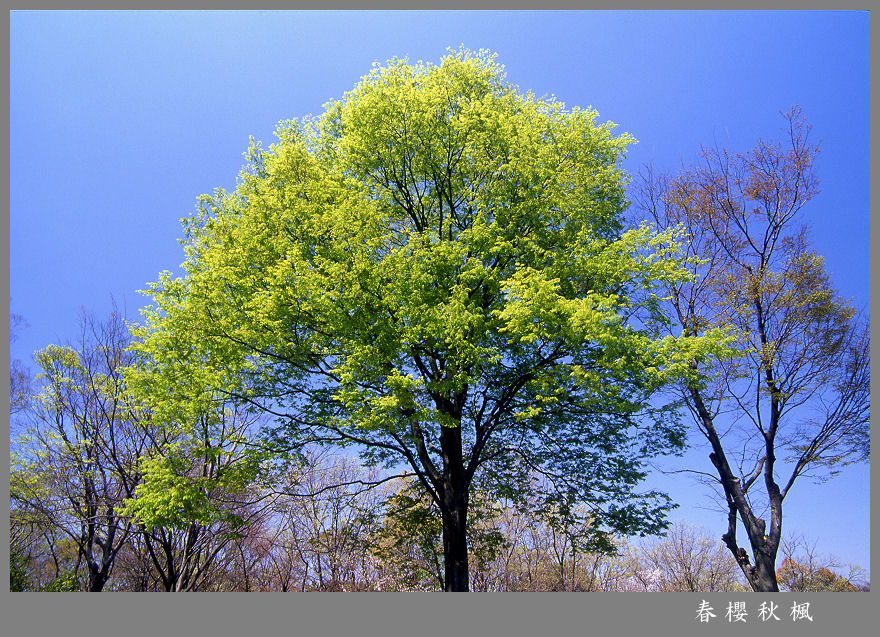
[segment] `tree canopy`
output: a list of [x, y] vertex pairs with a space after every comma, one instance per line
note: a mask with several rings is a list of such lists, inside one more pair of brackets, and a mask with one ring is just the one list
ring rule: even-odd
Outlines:
[[609, 531], [641, 535], [662, 529], [671, 503], [663, 493], [638, 490], [647, 457], [681, 448], [684, 436], [672, 411], [650, 402], [660, 387], [693, 372], [691, 362], [722, 353], [726, 337], [717, 329], [698, 335], [662, 335], [667, 322], [657, 291], [688, 277], [676, 229], [657, 235], [646, 226], [625, 229], [625, 176], [619, 164], [632, 136], [613, 134], [613, 124], [597, 124], [597, 113], [519, 91], [488, 52], [450, 52], [438, 65], [394, 60], [373, 69], [351, 92], [328, 104], [322, 116], [282, 122], [269, 149], [252, 141], [236, 189], [202, 196], [196, 214], [185, 220], [185, 275], [177, 278], [166, 272], [148, 290], [154, 299], [136, 333], [140, 363], [127, 373], [128, 387], [161, 420], [191, 427], [218, 399], [231, 400], [277, 417], [271, 438], [278, 451], [292, 451], [314, 442], [355, 446], [366, 461], [415, 477], [442, 515], [446, 590], [468, 590], [466, 529], [469, 498], [475, 480], [509, 498], [531, 492], [534, 477], [553, 488], [539, 492], [543, 505], [562, 517], [583, 516], [589, 523], [588, 546], [610, 551]]

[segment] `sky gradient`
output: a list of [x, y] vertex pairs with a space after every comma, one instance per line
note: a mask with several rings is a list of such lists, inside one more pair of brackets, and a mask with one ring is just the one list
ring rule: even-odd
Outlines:
[[[623, 166], [633, 173], [649, 161], [662, 171], [693, 162], [701, 145], [746, 151], [760, 138], [780, 138], [784, 121], [778, 112], [799, 103], [822, 149], [816, 165], [822, 193], [805, 208], [802, 220], [812, 226], [811, 238], [841, 294], [867, 311], [869, 302], [869, 13], [865, 12], [40, 12], [11, 12], [11, 80], [10, 305], [29, 325], [12, 345], [12, 357], [29, 362], [33, 350], [76, 338], [80, 307], [105, 317], [112, 295], [133, 321], [148, 299], [136, 293], [165, 269], [177, 273], [182, 260], [180, 218], [193, 213], [198, 194], [234, 186], [250, 136], [269, 144], [278, 121], [322, 112], [322, 105], [352, 88], [374, 63], [397, 57], [438, 62], [449, 46], [496, 51], [510, 81], [539, 95], [552, 94], [570, 106], [591, 107], [637, 139]], [[838, 478], [817, 487], [800, 481], [786, 500], [784, 529], [802, 533], [822, 553], [869, 568], [868, 467], [846, 468]], [[724, 516], [703, 508], [711, 505], [704, 489], [685, 479], [652, 476], [650, 486], [667, 490], [682, 506], [672, 515], [704, 527], [716, 538], [724, 531]]]

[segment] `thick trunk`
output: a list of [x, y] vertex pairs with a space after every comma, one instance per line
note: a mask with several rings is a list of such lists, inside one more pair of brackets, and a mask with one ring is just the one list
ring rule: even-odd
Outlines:
[[[453, 592], [469, 591], [467, 532], [468, 493], [469, 487], [463, 463], [461, 429], [460, 425], [455, 427], [443, 427], [440, 433], [440, 440], [444, 458], [442, 501], [443, 537], [445, 576], [445, 590]], [[453, 414], [460, 422], [460, 413], [456, 409]]]
[[451, 515], [443, 515], [443, 542], [445, 574], [445, 592], [465, 592], [469, 589], [468, 550], [466, 532], [467, 515], [466, 504], [466, 498], [460, 497], [454, 498], [461, 503], [452, 510]]
[[89, 581], [88, 588], [89, 592], [101, 592], [103, 589], [108, 579], [107, 573], [103, 570], [99, 571], [96, 566], [94, 567], [89, 563]]
[[[728, 532], [723, 535], [722, 539], [731, 552], [754, 592], [779, 592], [775, 567], [777, 548], [766, 536], [760, 537], [754, 536], [752, 530], [748, 534], [755, 563], [752, 564], [745, 549], [738, 546], [735, 534], [735, 523], [735, 517], [731, 522]], [[764, 520], [757, 520], [762, 526]]]
[[755, 551], [755, 558], [756, 564], [753, 568], [751, 581], [752, 587], [755, 592], [777, 592], [779, 591], [775, 568], [775, 556], [765, 551]]
[[107, 547], [112, 540], [112, 536], [102, 548], [102, 563], [98, 562], [94, 556], [95, 542], [94, 536], [86, 542], [86, 546], [80, 548], [80, 558], [85, 560], [88, 570], [88, 579], [87, 590], [90, 592], [101, 592], [109, 578], [109, 568], [108, 557], [106, 553]]
[[[745, 494], [752, 480], [747, 480], [745, 485], [733, 473], [726, 458], [720, 438], [715, 430], [712, 416], [706, 408], [698, 391], [691, 389], [691, 397], [700, 417], [704, 431], [713, 449], [709, 456], [718, 473], [729, 506], [728, 529], [722, 538], [755, 592], [778, 592], [775, 568], [775, 561], [781, 529], [782, 513], [782, 498], [778, 488], [772, 479], [773, 451], [772, 445], [768, 444], [763, 464], [768, 492], [771, 503], [771, 532], [769, 538], [765, 533], [766, 522], [754, 514]], [[750, 562], [748, 554], [737, 542], [737, 514], [741, 520], [747, 534], [755, 563]], [[757, 472], [752, 478], [757, 478]]]

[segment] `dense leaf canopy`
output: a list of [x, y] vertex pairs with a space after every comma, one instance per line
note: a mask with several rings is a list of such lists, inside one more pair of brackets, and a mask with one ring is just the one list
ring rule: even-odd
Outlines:
[[597, 112], [519, 92], [490, 54], [458, 51], [435, 65], [394, 60], [375, 69], [320, 117], [282, 123], [270, 148], [252, 142], [236, 190], [202, 197], [198, 213], [186, 220], [184, 278], [164, 273], [149, 290], [154, 300], [137, 332], [142, 365], [129, 371], [128, 385], [162, 420], [194, 423], [220, 395], [277, 415], [274, 442], [288, 449], [314, 441], [356, 445], [367, 460], [416, 475], [446, 517], [456, 505], [449, 493], [466, 493], [475, 479], [510, 496], [529, 488], [534, 475], [554, 487], [541, 495], [562, 516], [584, 511], [592, 522], [594, 546], [607, 547], [603, 528], [639, 534], [660, 529], [670, 504], [662, 493], [636, 493], [646, 457], [681, 447], [682, 433], [671, 413], [649, 405], [653, 391], [689, 372], [693, 359], [720, 353], [724, 339], [718, 330], [700, 337], [660, 337], [665, 322], [655, 290], [686, 276], [673, 231], [657, 237], [647, 226], [626, 230], [623, 224], [625, 178], [619, 162], [631, 136], [612, 134], [612, 124], [597, 124]]

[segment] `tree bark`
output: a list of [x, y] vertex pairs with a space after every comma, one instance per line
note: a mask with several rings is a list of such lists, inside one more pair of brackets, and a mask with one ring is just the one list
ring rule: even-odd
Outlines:
[[[443, 456], [443, 487], [441, 497], [441, 509], [443, 525], [443, 536], [445, 583], [445, 592], [465, 592], [469, 590], [468, 552], [467, 539], [468, 481], [463, 460], [461, 430], [460, 425], [441, 428], [440, 439]], [[460, 424], [460, 414], [455, 414], [457, 418]]]
[[[771, 501], [771, 538], [765, 535], [766, 522], [755, 515], [748, 503], [745, 492], [746, 487], [733, 473], [729, 465], [719, 436], [714, 426], [714, 422], [698, 390], [690, 388], [692, 403], [697, 411], [704, 431], [713, 449], [709, 456], [718, 473], [729, 506], [728, 531], [722, 536], [722, 540], [731, 552], [755, 592], [778, 592], [775, 568], [775, 562], [781, 529], [781, 498], [778, 489], [768, 488]], [[737, 514], [743, 522], [752, 550], [754, 565], [750, 561], [747, 552], [737, 544]], [[768, 470], [766, 457], [763, 468], [771, 473], [767, 479], [768, 485], [772, 485], [772, 462]]]
[[[469, 588], [469, 577], [468, 550], [466, 532], [466, 519], [467, 515], [466, 506], [458, 506], [448, 515], [443, 515], [443, 538], [445, 581], [445, 592], [467, 592]], [[455, 499], [462, 500], [461, 496]]]
[[775, 563], [776, 551], [755, 550], [754, 553], [756, 563], [752, 570], [752, 587], [757, 592], [778, 592], [779, 590], [776, 574]]

